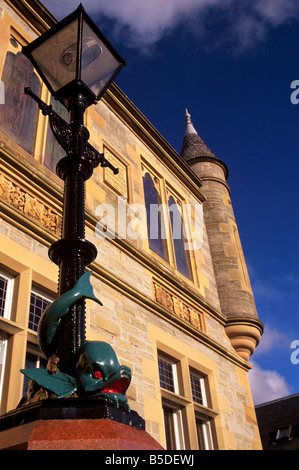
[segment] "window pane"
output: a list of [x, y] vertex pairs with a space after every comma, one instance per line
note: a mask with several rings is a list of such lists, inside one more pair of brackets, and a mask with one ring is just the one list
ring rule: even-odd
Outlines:
[[170, 405], [164, 403], [163, 406], [164, 426], [166, 443], [166, 450], [179, 450], [184, 449], [184, 445], [183, 428], [182, 423], [181, 410], [174, 404], [168, 404]]
[[4, 335], [1, 335], [0, 333], [0, 399], [2, 394], [3, 382], [4, 374], [5, 362], [6, 350], [7, 340]]
[[204, 450], [206, 449], [204, 435], [203, 423], [202, 420], [198, 419], [196, 419], [196, 424], [197, 434], [198, 440], [199, 450]]
[[192, 397], [193, 401], [200, 404], [205, 404], [203, 403], [203, 399], [202, 382], [200, 376], [191, 372], [190, 371], [190, 376], [192, 392]]
[[213, 448], [212, 438], [211, 434], [210, 423], [206, 420], [198, 416], [196, 416], [196, 426], [198, 441], [199, 450], [212, 450]]
[[278, 429], [277, 433], [276, 440], [284, 438], [289, 438], [291, 433], [291, 426], [288, 426]]
[[170, 391], [175, 392], [175, 385], [173, 373], [173, 364], [163, 358], [159, 357], [158, 360], [159, 370], [160, 382], [160, 386]]
[[143, 181], [145, 201], [145, 205], [147, 217], [147, 224], [149, 247], [157, 254], [166, 260], [166, 255], [163, 241], [162, 237], [162, 233], [161, 212], [157, 210], [160, 203], [160, 199], [153, 179], [151, 175], [147, 172], [143, 177]]
[[[45, 368], [47, 364], [47, 361], [43, 358], [38, 355], [27, 351], [26, 356], [25, 365], [25, 369]], [[23, 396], [25, 396], [28, 388], [28, 384], [30, 380], [30, 379], [25, 376], [24, 375], [23, 392]]]
[[8, 280], [2, 276], [0, 274], [0, 316], [4, 316], [5, 307], [7, 290]]
[[32, 292], [31, 295], [30, 305], [29, 320], [28, 327], [33, 330], [37, 331], [38, 324], [42, 314], [47, 306], [50, 302], [50, 300], [45, 298], [42, 296], [36, 293]]
[[10, 319], [11, 307], [12, 293], [13, 279], [8, 276], [5, 275], [0, 273], [0, 316]]
[[185, 243], [183, 233], [183, 229], [182, 218], [181, 213], [177, 204], [171, 195], [168, 200], [168, 204], [172, 231], [174, 248], [176, 261], [177, 270], [185, 276], [190, 279], [190, 274], [188, 265], [186, 256], [188, 256], [184, 246]]
[[173, 409], [165, 407], [163, 407], [164, 421], [165, 431], [166, 445], [166, 449], [169, 450], [176, 450], [176, 444], [175, 433], [173, 415]]
[[34, 101], [24, 93], [24, 87], [30, 87], [35, 94], [40, 95], [40, 82], [37, 76], [34, 72], [33, 67], [29, 61], [22, 52], [15, 54], [11, 52], [7, 52], [5, 62], [1, 79], [4, 85], [5, 95], [5, 104], [1, 104], [0, 109], [0, 129], [3, 132], [29, 153], [33, 153], [33, 149], [38, 112], [38, 107]]
[[[44, 160], [44, 165], [52, 171], [55, 172], [56, 170], [56, 165], [59, 160], [64, 157], [66, 153], [57, 141], [51, 129], [50, 124], [48, 124], [45, 153]], [[52, 105], [54, 111], [62, 118], [68, 123], [69, 121], [69, 116], [67, 111], [65, 107], [51, 96], [50, 104]]]

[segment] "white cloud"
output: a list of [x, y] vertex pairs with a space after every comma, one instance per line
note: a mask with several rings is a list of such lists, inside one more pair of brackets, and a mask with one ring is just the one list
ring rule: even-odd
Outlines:
[[[155, 44], [168, 32], [179, 26], [183, 28], [192, 28], [193, 34], [198, 34], [209, 29], [207, 19], [221, 18], [225, 25], [222, 36], [217, 40], [217, 44], [234, 43], [235, 48], [242, 49], [250, 47], [265, 38], [270, 27], [276, 27], [285, 22], [298, 17], [299, 7], [297, 0], [247, 0], [243, 1], [235, 0], [151, 0], [144, 1], [137, 0], [85, 0], [83, 3], [86, 10], [90, 15], [99, 17], [103, 15], [118, 22], [117, 29], [122, 36], [127, 45], [136, 48], [142, 48]], [[42, 0], [46, 7], [60, 19], [78, 7], [79, 0], [68, 0], [64, 2], [60, 0]], [[215, 34], [211, 35], [215, 40]]]
[[275, 26], [280, 24], [291, 19], [298, 14], [299, 8], [297, 0], [260, 0], [256, 2], [256, 10], [260, 17]]
[[252, 363], [253, 368], [249, 372], [249, 380], [251, 388], [253, 399], [255, 405], [263, 403], [287, 396], [291, 394], [291, 390], [284, 377], [274, 370], [264, 370], [259, 366], [253, 362]]
[[[256, 361], [250, 361], [253, 367], [249, 372], [249, 378], [253, 399], [255, 405], [273, 400], [287, 396], [291, 394], [291, 389], [286, 380], [280, 373], [275, 370], [262, 369]], [[258, 355], [269, 354], [271, 351], [286, 350], [290, 356], [290, 347], [291, 341], [284, 333], [266, 324], [264, 327], [264, 332], [262, 336], [260, 344], [255, 351], [255, 358], [260, 356]]]
[[291, 341], [285, 334], [278, 330], [266, 324], [264, 326], [264, 331], [260, 343], [255, 351], [255, 356], [262, 354], [268, 353], [272, 349], [276, 350], [281, 349], [289, 350]]

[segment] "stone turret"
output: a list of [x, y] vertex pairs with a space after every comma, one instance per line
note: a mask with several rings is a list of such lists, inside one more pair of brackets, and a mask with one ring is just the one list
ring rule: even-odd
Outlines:
[[206, 199], [203, 204], [205, 221], [210, 247], [222, 313], [226, 316], [227, 320], [226, 332], [234, 348], [239, 355], [246, 360], [253, 353], [263, 331], [263, 327], [258, 317], [242, 248], [230, 196], [230, 189], [227, 183], [228, 170], [225, 164], [213, 154], [200, 137], [192, 124], [190, 115], [186, 109], [186, 130], [181, 152], [182, 157], [201, 180], [202, 184], [201, 191]]

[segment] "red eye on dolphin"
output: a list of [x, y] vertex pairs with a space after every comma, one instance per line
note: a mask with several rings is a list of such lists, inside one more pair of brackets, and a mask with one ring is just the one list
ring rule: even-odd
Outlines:
[[101, 373], [99, 372], [101, 371], [95, 371], [93, 374], [93, 378], [97, 379], [101, 379], [102, 377]]

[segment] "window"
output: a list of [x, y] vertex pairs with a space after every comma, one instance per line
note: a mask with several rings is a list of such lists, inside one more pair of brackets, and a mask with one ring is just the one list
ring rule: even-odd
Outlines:
[[[46, 367], [46, 361], [39, 348], [37, 334], [35, 333], [39, 319], [46, 305], [55, 299], [55, 293], [51, 293], [51, 288], [56, 289], [56, 280], [45, 271], [40, 275], [18, 259], [13, 257], [17, 253], [11, 253], [11, 258], [6, 254], [7, 267], [1, 265], [0, 272], [0, 414], [5, 413], [17, 405], [16, 400], [20, 400], [24, 382], [24, 375], [20, 373], [20, 369], [34, 367]], [[10, 269], [14, 269], [12, 277]], [[20, 396], [16, 395], [20, 390]], [[38, 263], [34, 266], [38, 268]]]
[[173, 196], [169, 194], [168, 200], [168, 204], [170, 219], [173, 244], [175, 259], [176, 267], [178, 271], [188, 278], [191, 278], [190, 274], [190, 270], [188, 265], [189, 259], [187, 253], [185, 249], [185, 239], [183, 231], [183, 227], [182, 206], [179, 200], [175, 200]]
[[[26, 369], [45, 368], [47, 364], [47, 360], [38, 352], [34, 349], [29, 347], [26, 353], [25, 368]], [[23, 392], [23, 396], [25, 396], [28, 388], [28, 383], [30, 379], [28, 379], [25, 375], [24, 377]]]
[[159, 355], [158, 360], [159, 370], [160, 384], [161, 388], [164, 388], [172, 392], [177, 392], [178, 388], [177, 383], [177, 379], [175, 362], [170, 359], [166, 358], [165, 356]]
[[166, 448], [168, 450], [196, 449], [205, 450], [213, 449], [212, 429], [213, 419], [217, 414], [208, 405], [207, 386], [207, 378], [198, 371], [192, 368], [187, 368], [184, 372], [184, 368], [188, 364], [188, 360], [177, 360], [159, 351], [158, 354], [158, 363], [162, 402]]
[[163, 225], [162, 221], [163, 213], [158, 209], [161, 204], [160, 191], [160, 187], [158, 178], [146, 172], [143, 178], [145, 205], [147, 220], [147, 224], [149, 248], [164, 259], [167, 260], [166, 251], [165, 247], [166, 247], [165, 235], [162, 231]]
[[0, 400], [1, 400], [3, 385], [4, 374], [5, 364], [6, 353], [7, 345], [7, 338], [5, 334], [6, 333], [0, 332]]
[[22, 46], [26, 44], [25, 39], [11, 26], [10, 39], [6, 54], [0, 82], [4, 90], [4, 102], [0, 107], [0, 130], [18, 145], [55, 173], [57, 161], [66, 155], [62, 148], [57, 142], [50, 127], [48, 117], [41, 113], [36, 102], [32, 98], [25, 95], [24, 90], [25, 87], [30, 87], [33, 93], [40, 97], [44, 101], [51, 104], [54, 110], [64, 119], [69, 123], [69, 117], [66, 108], [53, 98], [50, 94], [47, 88], [41, 81], [28, 58], [22, 53]]
[[6, 297], [8, 280], [2, 276], [0, 276], [0, 310], [1, 316], [4, 316], [5, 306]]
[[291, 436], [292, 427], [293, 426], [289, 425], [278, 429], [277, 432], [276, 436], [276, 440], [283, 439], [289, 439]]
[[191, 262], [189, 252], [185, 247], [186, 243], [185, 231], [185, 227], [190, 221], [184, 219], [183, 202], [166, 186], [162, 179], [156, 175], [150, 170], [143, 166], [143, 185], [147, 223], [147, 227], [149, 248], [169, 263], [187, 278], [192, 279]]
[[[65, 152], [59, 144], [56, 139], [52, 131], [49, 122], [48, 125], [46, 138], [46, 142], [44, 158], [44, 165], [52, 171], [55, 172], [56, 170], [56, 165], [59, 160], [65, 156]], [[60, 103], [51, 96], [50, 103], [52, 106], [54, 111], [62, 118], [67, 122], [69, 122], [69, 116], [66, 108]]]
[[184, 449], [184, 442], [182, 420], [182, 414], [181, 410], [170, 404], [163, 404], [163, 412], [165, 431], [165, 438], [166, 442], [167, 450], [180, 450]]
[[5, 318], [10, 319], [11, 303], [12, 297], [13, 283], [13, 279], [7, 275], [1, 272], [0, 273], [0, 316]]
[[38, 324], [42, 314], [47, 306], [51, 301], [50, 299], [34, 291], [31, 292], [30, 307], [29, 318], [28, 327], [33, 330], [37, 331]]
[[209, 420], [207, 420], [207, 418], [196, 413], [195, 416], [196, 423], [196, 427], [198, 442], [199, 450], [211, 450], [213, 449], [211, 433], [210, 424]]
[[281, 443], [283, 445], [284, 441], [291, 440], [298, 437], [299, 433], [298, 430], [299, 430], [298, 426], [293, 427], [290, 423], [290, 425], [281, 426], [281, 427], [274, 430], [274, 431], [270, 433], [269, 438], [269, 444], [280, 447]]
[[32, 154], [35, 141], [35, 134], [39, 110], [35, 102], [24, 94], [24, 87], [30, 87], [35, 94], [40, 95], [40, 82], [29, 60], [22, 54], [20, 45], [16, 42], [15, 52], [8, 51], [6, 55], [4, 66], [1, 78], [5, 91], [5, 103], [0, 106], [0, 116], [1, 130], [27, 152]]
[[203, 392], [204, 388], [203, 377], [195, 371], [190, 370], [190, 378], [192, 394], [193, 401], [202, 405], [206, 405], [206, 400]]
[[[198, 441], [199, 449], [202, 450], [209, 450], [213, 449], [212, 442], [210, 423], [210, 417], [205, 416], [198, 412], [195, 404], [195, 413], [196, 429]], [[208, 406], [208, 402], [206, 392], [205, 377], [197, 371], [190, 368], [190, 380], [192, 395], [192, 399], [194, 403], [206, 407]]]
[[[182, 411], [180, 405], [179, 405], [173, 401], [166, 398], [162, 400], [164, 423], [165, 439], [168, 450], [177, 450], [184, 449], [184, 441], [182, 421]], [[177, 369], [176, 361], [165, 355], [158, 353], [158, 362], [160, 382], [160, 387], [163, 389], [173, 393], [179, 393]]]

